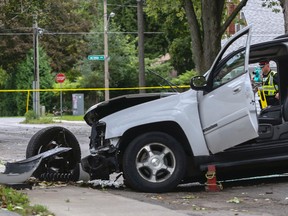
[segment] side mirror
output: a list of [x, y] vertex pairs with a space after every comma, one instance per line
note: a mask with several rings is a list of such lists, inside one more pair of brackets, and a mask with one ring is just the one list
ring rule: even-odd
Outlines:
[[195, 90], [204, 90], [206, 88], [207, 84], [207, 82], [204, 76], [196, 76], [192, 78], [190, 82], [190, 87]]

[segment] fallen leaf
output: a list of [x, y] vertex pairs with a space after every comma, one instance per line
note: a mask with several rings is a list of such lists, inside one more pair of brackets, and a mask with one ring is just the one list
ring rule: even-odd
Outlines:
[[240, 200], [236, 197], [234, 197], [234, 198], [227, 201], [227, 203], [236, 203], [236, 204], [240, 203]]
[[19, 206], [16, 206], [12, 209], [17, 210], [23, 210], [23, 207]]
[[202, 211], [206, 210], [206, 208], [197, 206], [198, 205], [193, 204], [192, 207], [193, 210], [198, 211]]
[[189, 195], [181, 197], [183, 199], [195, 199], [199, 197], [192, 195]]
[[164, 199], [160, 196], [152, 196], [151, 199], [156, 200], [161, 200]]

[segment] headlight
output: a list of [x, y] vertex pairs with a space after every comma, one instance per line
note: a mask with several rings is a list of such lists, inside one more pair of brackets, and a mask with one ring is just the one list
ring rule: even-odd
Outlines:
[[97, 149], [107, 146], [109, 146], [109, 140], [107, 140], [105, 139], [106, 125], [104, 122], [94, 122], [91, 129], [90, 144], [89, 143], [90, 148], [90, 152], [94, 151]]

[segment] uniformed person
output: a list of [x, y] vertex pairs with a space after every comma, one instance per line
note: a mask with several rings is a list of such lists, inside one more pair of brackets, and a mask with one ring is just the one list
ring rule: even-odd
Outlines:
[[269, 61], [264, 60], [266, 61], [263, 61], [259, 62], [259, 65], [262, 71], [262, 89], [264, 92], [266, 99], [268, 107], [269, 106], [279, 105], [279, 83], [278, 76], [277, 72], [271, 70], [269, 62]]

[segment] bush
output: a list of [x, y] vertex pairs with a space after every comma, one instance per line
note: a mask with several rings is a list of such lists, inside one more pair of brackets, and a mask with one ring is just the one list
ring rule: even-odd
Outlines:
[[35, 112], [31, 110], [30, 110], [26, 112], [24, 116], [25, 116], [25, 121], [23, 122], [27, 123], [33, 120], [37, 119], [37, 116]]
[[37, 116], [35, 112], [33, 111], [29, 111], [25, 113], [25, 120], [21, 123], [37, 124], [47, 124], [54, 123], [53, 118], [54, 117], [46, 116], [42, 116], [37, 118]]
[[6, 209], [13, 212], [17, 212], [19, 214], [23, 216], [33, 215], [50, 216], [54, 216], [54, 214], [49, 211], [45, 206], [37, 205], [32, 206], [30, 205], [30, 201], [27, 195], [23, 193], [17, 191], [11, 188], [5, 187], [1, 185], [0, 186], [0, 208], [2, 209]]

